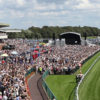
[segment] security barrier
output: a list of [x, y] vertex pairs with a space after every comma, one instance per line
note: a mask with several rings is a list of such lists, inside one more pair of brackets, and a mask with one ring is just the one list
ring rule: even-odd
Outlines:
[[30, 100], [32, 100], [31, 97], [28, 84], [28, 80], [35, 72], [35, 68], [30, 68], [32, 69], [29, 69], [25, 75], [25, 82], [27, 93], [30, 98]]
[[25, 75], [25, 77], [26, 77], [32, 73], [33, 72], [35, 72], [35, 68], [31, 68], [30, 71], [29, 69]]
[[42, 80], [43, 80], [42, 84], [47, 94], [50, 99], [51, 100], [57, 100], [56, 97], [50, 89], [45, 81], [45, 79], [49, 74], [49, 70], [47, 70], [42, 76]]

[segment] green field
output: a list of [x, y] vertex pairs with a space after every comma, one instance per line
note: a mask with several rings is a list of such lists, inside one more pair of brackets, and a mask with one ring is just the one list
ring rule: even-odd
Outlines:
[[57, 100], [69, 100], [70, 97], [72, 97], [71, 93], [72, 93], [76, 85], [75, 78], [75, 76], [73, 75], [49, 75], [51, 76], [47, 77], [46, 81], [48, 84], [48, 85], [53, 92], [57, 98]]
[[[96, 36], [88, 36], [87, 39], [96, 39], [98, 37]], [[81, 38], [84, 39], [84, 37]]]
[[[74, 94], [74, 90], [76, 86], [75, 80], [76, 82], [75, 77], [75, 75], [80, 72], [78, 71], [73, 75], [51, 75], [46, 78], [46, 81], [49, 87], [57, 98], [57, 100], [73, 100]], [[91, 65], [95, 59], [99, 56], [100, 56], [100, 52], [98, 53], [85, 63], [82, 67], [82, 73], [85, 73], [87, 70]], [[80, 89], [79, 95], [81, 96], [81, 93], [83, 93], [83, 91], [85, 91]], [[92, 99], [95, 100], [100, 100], [100, 99]], [[84, 95], [82, 95], [82, 97], [86, 96]], [[83, 98], [83, 99], [81, 100], [87, 100]], [[86, 99], [89, 100], [91, 99]]]

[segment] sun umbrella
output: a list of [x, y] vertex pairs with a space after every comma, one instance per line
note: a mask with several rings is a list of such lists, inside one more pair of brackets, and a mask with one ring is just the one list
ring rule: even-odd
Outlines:
[[16, 55], [19, 53], [16, 51], [12, 51], [11, 54]]
[[29, 50], [34, 50], [36, 48], [32, 48]]
[[6, 54], [2, 54], [1, 57], [8, 57], [8, 54], [4, 53]]

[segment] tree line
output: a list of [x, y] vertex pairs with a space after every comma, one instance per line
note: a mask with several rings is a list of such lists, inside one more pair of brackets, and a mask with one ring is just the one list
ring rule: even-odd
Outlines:
[[76, 32], [80, 33], [82, 37], [84, 37], [84, 33], [87, 33], [87, 36], [96, 36], [100, 35], [100, 29], [96, 27], [92, 27], [86, 26], [82, 27], [78, 26], [73, 27], [71, 26], [66, 26], [62, 27], [58, 26], [43, 26], [42, 28], [31, 26], [33, 27], [30, 27], [26, 30], [22, 30], [21, 33], [8, 33], [8, 38], [21, 38], [25, 39], [23, 38], [33, 39], [48, 38], [52, 38], [52, 37], [55, 32], [55, 37], [58, 38], [59, 38], [59, 34], [63, 33], [64, 32]]

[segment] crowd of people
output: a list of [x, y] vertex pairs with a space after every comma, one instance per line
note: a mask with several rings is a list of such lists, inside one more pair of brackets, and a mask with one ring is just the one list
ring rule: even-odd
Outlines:
[[5, 53], [9, 55], [5, 57], [1, 56], [0, 57], [0, 100], [30, 100], [29, 96], [27, 94], [25, 83], [25, 75], [27, 71], [31, 68], [31, 66], [29, 62], [29, 57], [27, 56], [26, 58], [25, 54], [30, 48], [29, 44], [22, 40], [7, 40], [6, 39], [5, 44], [7, 43], [8, 44], [15, 45], [15, 51], [19, 54], [12, 54], [13, 50], [1, 50], [0, 52], [1, 54], [5, 54]]
[[[83, 62], [84, 61], [89, 57], [95, 53], [100, 50], [100, 46], [90, 46], [74, 45], [65, 45], [67, 46], [59, 47], [61, 46], [55, 47], [51, 47], [51, 51], [50, 51], [46, 54], [42, 54], [42, 56], [38, 57], [37, 60], [37, 65], [38, 67], [43, 66], [43, 70], [48, 69], [46, 68], [50, 69], [50, 73], [53, 74], [69, 74], [73, 73], [76, 69], [82, 66]], [[38, 63], [39, 61], [39, 65]]]
[[[30, 100], [29, 95], [28, 97], [27, 92], [25, 86], [25, 74], [29, 69], [33, 67], [36, 69], [36, 73], [38, 73], [38, 71], [41, 75], [44, 71], [49, 69], [50, 70], [50, 74], [62, 74], [62, 73], [66, 74], [70, 74], [71, 71], [81, 64], [87, 58], [95, 53], [100, 50], [100, 46], [90, 46], [72, 45], [67, 45], [62, 47], [58, 46], [41, 46], [37, 43], [38, 47], [33, 41], [33, 44], [30, 45], [29, 41], [21, 39], [15, 40], [17, 39], [13, 39], [11, 40], [9, 39], [5, 41], [5, 45], [6, 44], [16, 45], [15, 46], [14, 52], [15, 51], [19, 54], [12, 54], [12, 51], [14, 50], [1, 50], [0, 53], [1, 54], [5, 53], [9, 55], [6, 57], [2, 57], [0, 56], [0, 94], [0, 100]], [[36, 53], [40, 54], [38, 56], [34, 58], [35, 53]], [[39, 52], [34, 52], [35, 49], [35, 51], [37, 50]]]

